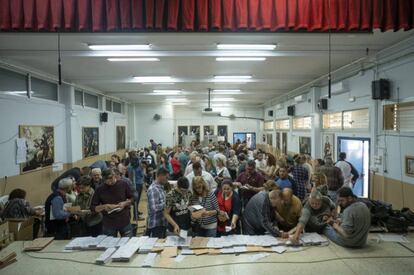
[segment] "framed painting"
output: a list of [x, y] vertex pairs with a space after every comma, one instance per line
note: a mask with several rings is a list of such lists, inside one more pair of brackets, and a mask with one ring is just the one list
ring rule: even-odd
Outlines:
[[226, 125], [218, 125], [217, 128], [217, 135], [221, 137], [224, 137], [224, 139], [227, 143], [228, 137], [228, 126]]
[[199, 142], [200, 142], [200, 126], [190, 126], [190, 135], [194, 136], [196, 137], [196, 141]]
[[299, 153], [309, 155], [311, 155], [311, 138], [309, 137], [299, 137]]
[[82, 130], [82, 148], [83, 158], [86, 158], [94, 156], [99, 155], [99, 128], [97, 127], [83, 127]]
[[323, 159], [327, 158], [328, 157], [332, 158], [335, 162], [335, 149], [334, 134], [325, 134], [327, 133], [323, 134], [322, 143], [322, 148], [323, 152], [322, 153]]
[[405, 159], [405, 172], [407, 176], [414, 177], [414, 156], [406, 156]]
[[209, 136], [214, 135], [214, 126], [212, 125], [205, 125], [204, 127], [203, 125], [204, 136]]
[[19, 138], [25, 138], [26, 142], [27, 151], [26, 152], [26, 162], [20, 164], [21, 172], [23, 173], [39, 169], [50, 166], [54, 163], [54, 127], [52, 126], [21, 125], [19, 127]]
[[177, 129], [178, 137], [178, 144], [183, 144], [183, 137], [187, 135], [188, 135], [188, 126], [178, 126], [178, 131]]
[[116, 150], [126, 149], [126, 127], [124, 126], [116, 126], [116, 148], [117, 146]]

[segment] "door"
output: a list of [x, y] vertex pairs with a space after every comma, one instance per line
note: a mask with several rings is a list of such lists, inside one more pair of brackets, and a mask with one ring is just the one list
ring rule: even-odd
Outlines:
[[346, 160], [352, 164], [355, 167], [359, 174], [359, 177], [356, 182], [353, 188], [353, 193], [359, 197], [369, 197], [369, 167], [370, 145], [370, 139], [366, 138], [358, 138], [338, 137], [338, 156], [340, 152], [345, 152], [347, 156]]

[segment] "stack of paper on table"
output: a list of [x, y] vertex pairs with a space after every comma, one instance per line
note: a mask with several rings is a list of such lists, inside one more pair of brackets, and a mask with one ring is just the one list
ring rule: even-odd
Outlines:
[[89, 243], [95, 238], [92, 237], [79, 237], [74, 239], [66, 245], [64, 249], [67, 250], [79, 250], [85, 247], [88, 247]]
[[120, 247], [119, 248], [111, 257], [112, 261], [120, 261], [125, 262], [130, 261], [131, 258], [143, 244], [144, 242], [142, 238], [147, 238], [143, 237], [132, 237], [128, 242]]
[[99, 235], [90, 242], [88, 247], [91, 249], [97, 249], [98, 245], [105, 239], [108, 237], [105, 235]]
[[191, 249], [199, 249], [206, 248], [209, 240], [209, 238], [205, 237], [195, 237], [193, 238], [192, 238], [190, 246]]
[[183, 255], [194, 255], [194, 251], [193, 253], [192, 249], [188, 248], [182, 248], [181, 253]]
[[97, 249], [102, 249], [106, 250], [107, 248], [111, 248], [116, 247], [119, 242], [121, 238], [117, 238], [110, 236], [107, 237], [97, 245]]
[[141, 266], [144, 267], [150, 267], [154, 266], [156, 257], [157, 257], [157, 253], [149, 253], [144, 260], [144, 261]]
[[46, 247], [48, 245], [53, 241], [54, 237], [49, 237], [51, 238], [38, 238], [30, 242], [26, 243], [25, 244], [24, 251], [39, 251]]
[[96, 264], [100, 264], [101, 265], [105, 264], [110, 261], [111, 257], [111, 256], [116, 250], [117, 249], [113, 247], [111, 248], [106, 249], [104, 253], [103, 253], [95, 260]]
[[321, 244], [326, 243], [328, 242], [327, 238], [324, 237], [319, 234], [315, 233], [303, 233], [300, 238], [300, 239], [304, 246], [311, 245], [317, 245]]
[[129, 239], [129, 237], [121, 237], [121, 238], [118, 243], [117, 243], [115, 247], [120, 247], [124, 245], [129, 242], [130, 237]]
[[151, 252], [158, 239], [159, 238], [149, 238], [147, 237], [143, 242], [143, 243], [139, 249], [139, 253], [143, 254]]
[[184, 239], [179, 236], [167, 236], [167, 238], [164, 244], [164, 247], [190, 247], [192, 237], [188, 237]]

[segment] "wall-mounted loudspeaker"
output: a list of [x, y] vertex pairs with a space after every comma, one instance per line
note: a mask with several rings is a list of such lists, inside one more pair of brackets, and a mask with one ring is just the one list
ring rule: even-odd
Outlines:
[[269, 110], [268, 112], [268, 116], [271, 117], [273, 117], [273, 110]]
[[288, 116], [294, 116], [295, 114], [295, 107], [293, 104], [292, 106], [288, 106], [287, 108], [287, 112]]
[[328, 99], [320, 99], [318, 103], [318, 105], [317, 105], [319, 110], [327, 110], [328, 108]]
[[153, 117], [153, 119], [157, 121], [161, 119], [161, 115], [157, 114], [156, 113]]
[[100, 113], [100, 122], [108, 122], [108, 113], [106, 112], [102, 112], [104, 113]]
[[373, 81], [372, 84], [372, 99], [377, 100], [379, 100], [390, 99], [391, 95], [391, 88], [390, 81], [386, 79], [378, 79], [380, 80]]

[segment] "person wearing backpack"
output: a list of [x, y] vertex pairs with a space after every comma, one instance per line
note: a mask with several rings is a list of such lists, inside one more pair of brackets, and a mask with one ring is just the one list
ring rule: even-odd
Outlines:
[[341, 169], [344, 179], [344, 187], [348, 187], [353, 188], [357, 179], [359, 178], [359, 174], [355, 167], [350, 163], [351, 162], [346, 161], [346, 153], [344, 152], [339, 153], [339, 158], [338, 162], [334, 165], [340, 169]]

